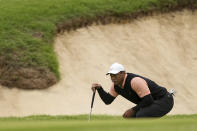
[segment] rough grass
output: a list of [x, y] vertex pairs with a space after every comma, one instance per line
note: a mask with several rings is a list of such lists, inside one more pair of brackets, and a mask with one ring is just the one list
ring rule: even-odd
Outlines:
[[197, 5], [197, 2], [194, 0], [0, 0], [0, 64], [7, 60], [6, 64], [10, 64], [7, 66], [30, 67], [37, 67], [46, 68], [55, 73], [57, 78], [59, 78], [58, 66], [58, 62], [55, 54], [53, 48], [54, 37], [57, 32], [58, 25], [66, 22], [71, 21], [72, 28], [78, 28], [77, 20], [84, 18], [89, 20], [93, 20], [97, 17], [102, 16], [121, 16], [125, 14], [131, 14], [137, 12], [147, 12], [151, 10], [169, 10], [178, 6], [183, 7], [190, 5], [194, 7]]
[[50, 116], [44, 115], [42, 116], [31, 116], [18, 118], [14, 117], [4, 118], [0, 118], [0, 130], [5, 131], [11, 130], [16, 131], [27, 131], [25, 130], [32, 131], [34, 130], [39, 131], [44, 131], [42, 130], [53, 131], [51, 130], [60, 131], [66, 130], [73, 131], [79, 130], [86, 131], [97, 131], [101, 130], [106, 131], [123, 131], [121, 130], [138, 131], [167, 131], [165, 130], [172, 131], [176, 130], [179, 131], [183, 131], [187, 130], [190, 131], [194, 131], [197, 129], [197, 125], [196, 123], [197, 119], [197, 115], [182, 115], [166, 116], [162, 118], [150, 119], [124, 119], [119, 116], [94, 115], [92, 116], [92, 120], [88, 122], [88, 115], [64, 116]]

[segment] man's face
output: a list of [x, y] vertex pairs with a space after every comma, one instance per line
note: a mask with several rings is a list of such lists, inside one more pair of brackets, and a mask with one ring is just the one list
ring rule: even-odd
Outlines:
[[111, 79], [115, 86], [116, 85], [121, 85], [124, 79], [124, 73], [122, 72], [120, 72], [116, 74], [110, 74]]

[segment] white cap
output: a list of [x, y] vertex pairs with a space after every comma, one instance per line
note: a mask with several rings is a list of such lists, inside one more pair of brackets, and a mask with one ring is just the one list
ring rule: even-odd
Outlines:
[[105, 75], [112, 74], [116, 74], [122, 71], [125, 71], [124, 67], [122, 67], [124, 66], [120, 64], [116, 62], [117, 63], [112, 64], [107, 74]]

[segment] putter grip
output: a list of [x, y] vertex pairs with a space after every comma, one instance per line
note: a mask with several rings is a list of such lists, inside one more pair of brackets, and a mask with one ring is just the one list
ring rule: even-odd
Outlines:
[[91, 108], [93, 108], [93, 106], [95, 95], [96, 91], [94, 92], [93, 93], [91, 105]]

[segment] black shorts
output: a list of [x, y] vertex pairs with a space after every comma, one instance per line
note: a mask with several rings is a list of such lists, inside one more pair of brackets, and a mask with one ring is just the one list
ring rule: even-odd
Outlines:
[[139, 108], [141, 109], [137, 111], [134, 117], [138, 118], [143, 117], [161, 117], [165, 115], [169, 112], [170, 112], [173, 107], [174, 103], [174, 100], [172, 94], [171, 95], [168, 91], [164, 96], [157, 100], [154, 100], [154, 103], [146, 107], [142, 108]]

